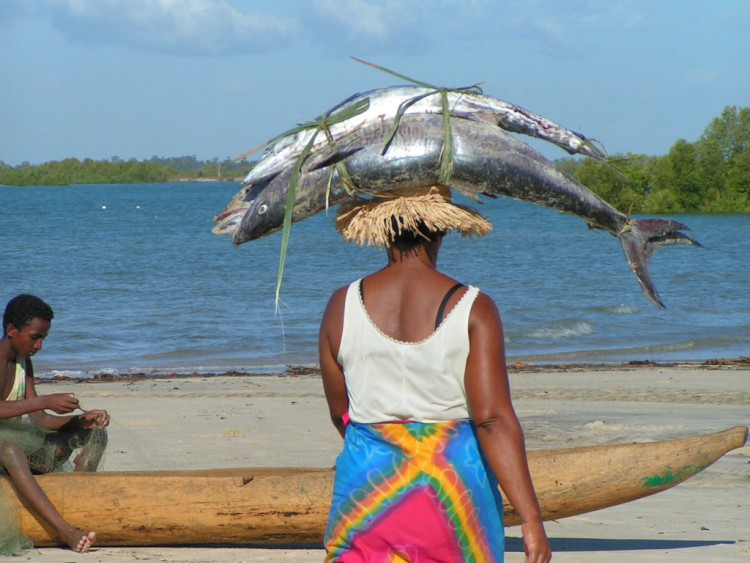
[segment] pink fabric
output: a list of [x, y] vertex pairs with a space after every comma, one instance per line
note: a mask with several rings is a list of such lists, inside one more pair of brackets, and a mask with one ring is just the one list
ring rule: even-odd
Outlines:
[[337, 457], [331, 509], [324, 541], [327, 562], [348, 563], [391, 563], [409, 561], [413, 563], [502, 562], [504, 549], [503, 507], [498, 485], [481, 454], [473, 426], [469, 420], [438, 423], [397, 423], [363, 424], [352, 420], [346, 430], [344, 451]]
[[[336, 561], [340, 563], [357, 563], [372, 562], [372, 554], [387, 554], [391, 556], [384, 561], [419, 561], [419, 563], [458, 562], [463, 560], [463, 555], [458, 547], [455, 531], [448, 518], [445, 510], [433, 490], [427, 487], [421, 487], [414, 490], [396, 502], [392, 510], [385, 514], [368, 530], [358, 534], [350, 549]], [[385, 538], [398, 538], [398, 543], [391, 543]]]

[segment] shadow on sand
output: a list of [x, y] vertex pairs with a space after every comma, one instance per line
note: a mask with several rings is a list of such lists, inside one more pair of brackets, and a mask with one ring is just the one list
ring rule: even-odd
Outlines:
[[[582, 552], [660, 550], [711, 546], [725, 544], [735, 544], [735, 540], [683, 540], [629, 539], [579, 538], [549, 538], [553, 552]], [[523, 546], [522, 539], [517, 537], [506, 537], [506, 552], [523, 552]]]

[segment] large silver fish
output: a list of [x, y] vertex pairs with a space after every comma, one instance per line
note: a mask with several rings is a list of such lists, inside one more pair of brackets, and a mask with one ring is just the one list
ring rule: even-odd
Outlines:
[[[453, 170], [451, 186], [464, 192], [489, 195], [499, 194], [540, 204], [581, 217], [591, 227], [608, 231], [620, 239], [628, 261], [646, 296], [657, 306], [665, 307], [648, 274], [647, 263], [657, 247], [674, 244], [701, 244], [681, 231], [687, 226], [669, 219], [631, 219], [562, 171], [538, 152], [493, 124], [480, 120], [452, 117], [451, 126], [453, 137]], [[435, 114], [403, 115], [390, 145], [383, 149], [393, 124], [391, 119], [373, 121], [339, 138], [334, 149], [324, 148], [311, 155], [303, 166], [296, 189], [293, 221], [304, 219], [348, 197], [335, 164], [344, 165], [359, 192], [367, 194], [403, 187], [427, 186], [439, 183], [444, 137], [443, 117]], [[243, 189], [223, 212], [215, 218], [217, 225], [213, 232], [234, 235], [234, 243], [238, 244], [264, 236], [282, 227], [291, 171], [287, 168], [277, 175]]]
[[[356, 94], [345, 100], [312, 122], [271, 142], [259, 161], [243, 181], [247, 184], [257, 184], [267, 180], [293, 165], [313, 137], [312, 152], [328, 146], [329, 141], [323, 132], [317, 132], [315, 122], [329, 121], [328, 131], [331, 140], [335, 141], [372, 120], [392, 120], [400, 109], [406, 114], [443, 113], [443, 102], [440, 90], [419, 86], [394, 86]], [[545, 140], [558, 145], [569, 153], [601, 158], [604, 154], [581, 134], [570, 130], [548, 119], [510, 103], [467, 89], [446, 91], [446, 104], [452, 116], [483, 119], [505, 130]], [[339, 120], [342, 115], [347, 118]]]

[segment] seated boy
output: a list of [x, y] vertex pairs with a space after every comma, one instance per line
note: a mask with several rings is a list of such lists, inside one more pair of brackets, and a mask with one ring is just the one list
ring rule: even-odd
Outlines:
[[[3, 318], [3, 334], [0, 340], [0, 472], [8, 475], [19, 497], [40, 518], [55, 530], [62, 541], [78, 552], [87, 552], [97, 537], [93, 531], [82, 531], [66, 522], [38, 484], [33, 475], [54, 471], [67, 461], [73, 451], [80, 448], [80, 452], [74, 460], [74, 471], [95, 471], [106, 446], [106, 427], [109, 423], [109, 416], [105, 410], [82, 411], [79, 415], [69, 415], [81, 406], [73, 393], [56, 393], [39, 397], [36, 392], [31, 356], [41, 350], [43, 341], [50, 329], [54, 311], [38, 297], [23, 294], [16, 297], [7, 304]], [[45, 410], [68, 417], [48, 414]]]

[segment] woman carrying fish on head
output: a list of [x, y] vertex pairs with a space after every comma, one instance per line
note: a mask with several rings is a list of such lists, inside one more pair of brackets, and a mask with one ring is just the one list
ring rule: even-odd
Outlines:
[[386, 247], [388, 261], [386, 267], [333, 293], [320, 328], [320, 360], [323, 382], [332, 421], [344, 439], [344, 449], [337, 459], [333, 497], [325, 539], [326, 561], [476, 561], [501, 562], [504, 558], [503, 506], [498, 482], [521, 517], [526, 563], [547, 563], [552, 556], [527, 464], [523, 433], [511, 402], [505, 358], [501, 319], [493, 300], [474, 287], [463, 285], [435, 269], [443, 236], [450, 230], [481, 237], [492, 228], [476, 211], [452, 203], [447, 186], [380, 193], [371, 200], [342, 204], [337, 221], [338, 230], [348, 241]]

